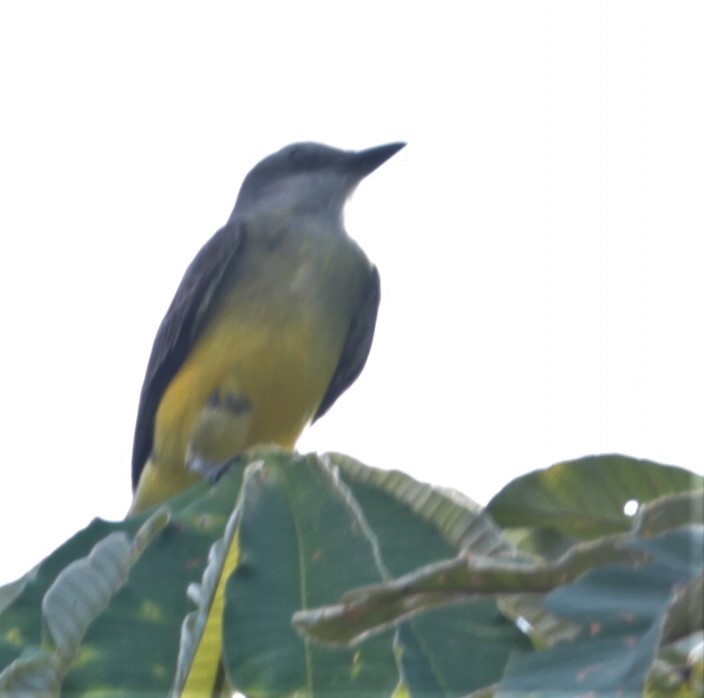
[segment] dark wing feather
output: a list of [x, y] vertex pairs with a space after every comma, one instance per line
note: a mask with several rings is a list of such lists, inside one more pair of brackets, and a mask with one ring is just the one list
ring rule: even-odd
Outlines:
[[364, 298], [362, 303], [352, 320], [338, 364], [327, 391], [314, 417], [314, 421], [324, 415], [342, 393], [354, 382], [361, 372], [367, 360], [373, 339], [380, 298], [380, 281], [377, 269], [372, 267]]
[[202, 327], [213, 297], [217, 292], [226, 271], [231, 267], [242, 244], [245, 236], [243, 223], [236, 219], [231, 219], [202, 248], [187, 269], [155, 338], [141, 393], [135, 430], [132, 460], [132, 484], [135, 489], [143, 468], [152, 451], [155, 415], [164, 392], [186, 359]]

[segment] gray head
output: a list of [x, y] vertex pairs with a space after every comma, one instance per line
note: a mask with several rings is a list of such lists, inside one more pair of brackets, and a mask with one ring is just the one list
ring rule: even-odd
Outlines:
[[304, 142], [290, 145], [267, 157], [256, 165], [244, 179], [232, 215], [245, 215], [258, 212], [282, 210], [292, 213], [312, 213], [331, 217], [338, 221], [341, 217], [344, 203], [360, 181], [401, 149], [406, 143], [393, 143], [359, 151], [346, 151], [315, 143]]

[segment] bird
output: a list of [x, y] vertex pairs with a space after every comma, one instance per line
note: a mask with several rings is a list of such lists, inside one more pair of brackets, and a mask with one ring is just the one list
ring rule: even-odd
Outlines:
[[220, 469], [252, 446], [274, 445], [291, 451], [305, 426], [323, 416], [359, 375], [367, 361], [375, 330], [380, 294], [379, 273], [360, 246], [346, 232], [343, 215], [346, 202], [361, 181], [406, 145], [400, 141], [353, 152], [310, 141], [289, 145], [261, 160], [244, 178], [229, 220], [202, 247], [187, 269], [156, 334], [139, 399], [132, 454], [133, 499], [128, 516], [143, 512]]

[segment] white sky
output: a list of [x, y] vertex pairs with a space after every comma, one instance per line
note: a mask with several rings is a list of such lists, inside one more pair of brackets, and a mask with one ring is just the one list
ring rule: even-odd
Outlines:
[[362, 378], [300, 442], [302, 450], [340, 450], [376, 466], [401, 468], [420, 479], [457, 488], [483, 503], [512, 477], [552, 462], [597, 452], [616, 451], [704, 470], [702, 274], [704, 163], [704, 5], [700, 2], [386, 2], [304, 2], [29, 2], [0, 4], [0, 265], [2, 464], [0, 491], [0, 582], [21, 574], [94, 516], [120, 519], [130, 502], [129, 461], [138, 396], [154, 334], [188, 261], [229, 215], [242, 177], [259, 159], [291, 141], [314, 140], [352, 149], [405, 139], [410, 145], [362, 184], [347, 210], [348, 229], [380, 268], [383, 298], [373, 350]]

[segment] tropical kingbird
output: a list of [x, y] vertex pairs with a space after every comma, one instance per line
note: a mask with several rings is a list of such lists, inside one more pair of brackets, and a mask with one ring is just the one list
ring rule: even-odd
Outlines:
[[229, 220], [204, 246], [190, 264], [156, 335], [139, 402], [132, 458], [132, 478], [135, 491], [130, 513], [140, 512], [182, 490], [252, 445], [273, 443], [291, 449], [305, 426], [323, 415], [360, 374], [372, 344], [380, 295], [378, 271], [343, 228], [343, 205], [359, 182], [406, 145], [398, 142], [352, 153], [315, 143], [298, 143], [286, 147], [257, 164], [245, 178]]

